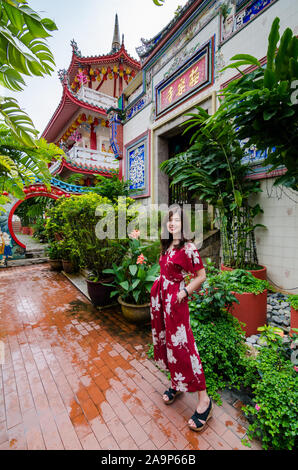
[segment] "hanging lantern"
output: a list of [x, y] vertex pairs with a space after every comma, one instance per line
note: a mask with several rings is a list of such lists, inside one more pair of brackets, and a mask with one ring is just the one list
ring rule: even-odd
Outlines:
[[128, 75], [126, 74], [124, 74], [124, 80], [127, 81], [128, 77]]
[[112, 70], [110, 66], [108, 66], [107, 71], [108, 74], [112, 72]]
[[118, 72], [118, 68], [116, 64], [113, 68], [113, 71], [116, 75]]
[[107, 119], [105, 122], [105, 127], [109, 127], [109, 122]]
[[94, 74], [94, 70], [91, 68], [90, 67], [89, 74], [91, 76], [95, 75]]
[[105, 127], [105, 120], [101, 120], [101, 126]]
[[130, 68], [126, 68], [125, 72], [128, 76], [129, 74], [130, 76], [131, 70]]
[[101, 72], [104, 76], [107, 72], [107, 69], [104, 67], [102, 67]]
[[84, 123], [87, 119], [85, 113], [83, 113], [81, 117], [82, 121], [84, 121]]
[[87, 122], [90, 124], [94, 123], [93, 122], [93, 117], [89, 115], [88, 118]]
[[98, 118], [95, 118], [93, 122], [94, 126], [98, 126], [99, 122]]
[[134, 70], [132, 70], [131, 75], [133, 78], [135, 77], [136, 73]]
[[113, 79], [113, 75], [114, 77], [113, 73], [109, 73], [108, 76], [109, 79]]

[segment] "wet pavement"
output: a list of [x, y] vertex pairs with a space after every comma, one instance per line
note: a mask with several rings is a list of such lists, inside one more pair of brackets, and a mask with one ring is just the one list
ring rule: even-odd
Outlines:
[[[0, 339], [4, 344], [4, 362], [0, 369], [0, 450], [79, 449], [129, 450], [134, 449], [161, 450], [249, 449], [240, 442], [246, 434], [247, 424], [240, 409], [241, 403], [237, 400], [232, 404], [223, 399], [223, 406], [215, 405], [213, 416], [208, 422], [208, 426], [201, 434], [193, 433], [186, 424], [196, 407], [196, 394], [181, 394], [171, 406], [164, 405], [161, 395], [169, 385], [167, 377], [157, 369], [146, 353], [151, 342], [151, 332], [149, 326], [140, 327], [128, 323], [122, 318], [120, 308], [115, 307], [100, 311], [93, 307], [86, 297], [71, 284], [63, 274], [51, 271], [48, 264], [34, 266], [10, 268], [0, 272]], [[260, 449], [260, 443], [254, 442], [251, 448]]]

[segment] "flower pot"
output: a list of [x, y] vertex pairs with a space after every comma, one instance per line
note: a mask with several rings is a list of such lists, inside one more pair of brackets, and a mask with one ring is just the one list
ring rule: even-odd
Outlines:
[[29, 234], [29, 227], [22, 227], [22, 233], [25, 234]]
[[61, 271], [63, 266], [62, 264], [62, 260], [58, 259], [50, 259], [49, 261], [51, 268], [51, 270], [56, 271]]
[[74, 266], [72, 262], [68, 260], [62, 260], [63, 270], [66, 273], [73, 273], [74, 271]]
[[133, 304], [129, 304], [125, 302], [120, 298], [122, 297], [118, 297], [118, 302], [120, 303], [122, 312], [124, 317], [131, 322], [136, 323], [145, 323], [150, 321], [150, 302], [145, 304], [139, 305]]
[[290, 336], [292, 336], [294, 332], [295, 333], [297, 334], [297, 332], [292, 331], [293, 328], [297, 328], [298, 330], [298, 310], [291, 307], [291, 311], [290, 328]]
[[[260, 269], [258, 270], [246, 270], [249, 272], [255, 277], [262, 280], [267, 280], [267, 268], [264, 266], [260, 266]], [[224, 271], [231, 271], [235, 268], [231, 268], [222, 264], [221, 265], [221, 270]]]
[[229, 310], [230, 313], [241, 322], [246, 324], [241, 328], [244, 330], [246, 337], [256, 334], [258, 334], [257, 328], [266, 324], [267, 322], [267, 288], [262, 293], [258, 294], [250, 293], [244, 293], [240, 294], [238, 293], [232, 292], [237, 299], [241, 303], [237, 304], [238, 303], [234, 302]]
[[108, 283], [113, 281], [113, 278], [108, 278], [110, 279], [105, 279], [101, 281], [95, 282], [91, 281], [87, 279], [87, 290], [90, 297], [91, 301], [94, 306], [103, 306], [107, 305], [111, 303], [110, 295], [114, 288], [113, 286], [107, 286], [102, 283]]

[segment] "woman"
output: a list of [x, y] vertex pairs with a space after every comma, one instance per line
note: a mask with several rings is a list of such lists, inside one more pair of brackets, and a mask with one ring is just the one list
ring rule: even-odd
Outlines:
[[[206, 278], [205, 270], [196, 247], [188, 238], [189, 231], [185, 224], [182, 209], [178, 207], [170, 212], [162, 227], [161, 240], [162, 251], [159, 261], [161, 269], [159, 278], [155, 280], [151, 290], [151, 302], [150, 306], [153, 342], [154, 346], [154, 358], [161, 369], [170, 371], [171, 377], [171, 386], [163, 395], [164, 402], [168, 405], [174, 402], [177, 395], [183, 392], [198, 392], [199, 403], [188, 424], [193, 431], [202, 431], [212, 413], [212, 401], [207, 395], [205, 379], [200, 358], [191, 329], [187, 297], [200, 287]], [[184, 278], [189, 274], [195, 275], [186, 288]]]

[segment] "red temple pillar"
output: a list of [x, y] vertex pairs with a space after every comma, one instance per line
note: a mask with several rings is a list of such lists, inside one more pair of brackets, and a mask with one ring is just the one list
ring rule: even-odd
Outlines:
[[97, 150], [97, 139], [96, 132], [94, 130], [94, 124], [91, 124], [90, 137], [90, 149], [95, 150]]

